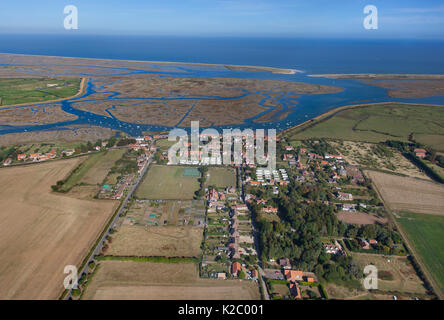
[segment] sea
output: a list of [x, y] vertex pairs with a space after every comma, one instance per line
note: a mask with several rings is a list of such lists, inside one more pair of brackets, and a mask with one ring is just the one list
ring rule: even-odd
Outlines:
[[[343, 80], [309, 77], [310, 74], [355, 73], [444, 74], [444, 41], [427, 40], [383, 39], [326, 39], [203, 37], [82, 35], [71, 34], [48, 35], [0, 34], [0, 53], [11, 53], [88, 58], [204, 63], [261, 66], [295, 69], [303, 72], [292, 75], [274, 74], [267, 72], [235, 71], [199, 68], [187, 66], [184, 70], [191, 76], [238, 77], [295, 81], [341, 86], [346, 89], [338, 94], [316, 95], [299, 95], [296, 107], [291, 105], [292, 101], [282, 101], [291, 108], [291, 112], [285, 119], [259, 124], [250, 119], [238, 127], [271, 128], [283, 130], [303, 122], [333, 108], [349, 104], [391, 101], [444, 105], [444, 95], [418, 99], [394, 99], [387, 96], [386, 90], [351, 80]], [[121, 130], [133, 135], [139, 134], [143, 131], [167, 130], [171, 127], [161, 127], [152, 122], [141, 126], [122, 122], [117, 119], [78, 111], [70, 100], [61, 102], [64, 111], [78, 115], [79, 119], [75, 121], [48, 125], [18, 126], [0, 126], [0, 135], [15, 132], [46, 130], [59, 130], [62, 126], [91, 124]], [[86, 95], [94, 94], [94, 83], [89, 82]], [[119, 99], [115, 95], [108, 99]]]

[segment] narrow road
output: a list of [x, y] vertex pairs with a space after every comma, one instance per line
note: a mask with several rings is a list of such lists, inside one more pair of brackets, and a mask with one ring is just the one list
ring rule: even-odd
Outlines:
[[262, 279], [262, 282], [261, 280], [264, 295], [264, 299], [266, 300], [270, 300], [270, 299], [265, 282], [265, 277], [264, 272], [260, 265], [259, 264], [258, 270], [259, 268], [259, 273]]
[[[110, 230], [114, 227], [120, 216], [126, 208], [127, 205], [133, 194], [142, 180], [152, 161], [154, 155], [157, 150], [157, 148], [150, 156], [141, 173], [137, 179], [133, 184], [127, 195], [122, 203], [118, 212], [114, 216], [112, 221], [107, 228], [106, 232], [104, 232], [100, 240], [95, 247], [93, 251], [88, 258], [88, 261], [78, 273], [79, 278], [88, 271], [88, 266], [90, 262], [94, 261], [95, 256], [99, 255], [101, 253], [106, 237], [110, 234]], [[69, 300], [72, 296], [72, 288], [66, 295], [64, 299]]]
[[[264, 272], [261, 266], [262, 266], [262, 262], [260, 259], [260, 255], [258, 237], [258, 232], [253, 217], [251, 217], [251, 221], [253, 228], [253, 236], [255, 244], [257, 254], [258, 264], [259, 274], [262, 280], [262, 282], [261, 280], [263, 291], [265, 301], [266, 300], [270, 300], [270, 299], [265, 282], [265, 277]], [[244, 186], [242, 178], [243, 172], [244, 171], [242, 167], [240, 167], [238, 173], [239, 171], [239, 177], [238, 175], [240, 186], [240, 192], [241, 198], [243, 203], [246, 204], [245, 199]]]

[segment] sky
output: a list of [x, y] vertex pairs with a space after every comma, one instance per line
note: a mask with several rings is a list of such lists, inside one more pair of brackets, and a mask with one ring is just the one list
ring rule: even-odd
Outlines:
[[[0, 9], [0, 33], [56, 33], [140, 35], [203, 36], [292, 37], [354, 38], [409, 38], [444, 39], [444, 0], [438, 0], [160, 0], [156, 1], [150, 0], [1, 0]], [[78, 10], [78, 30], [65, 30], [63, 22], [66, 16], [63, 11], [65, 5], [75, 5]], [[366, 5], [374, 5], [378, 10], [378, 29], [368, 30], [364, 28], [363, 22], [366, 15], [363, 11]]]

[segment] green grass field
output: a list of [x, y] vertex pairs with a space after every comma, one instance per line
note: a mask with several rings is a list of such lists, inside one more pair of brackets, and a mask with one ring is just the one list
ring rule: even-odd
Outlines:
[[160, 139], [156, 141], [156, 145], [159, 149], [160, 151], [164, 152], [168, 151], [169, 148], [177, 142], [173, 141], [168, 141], [168, 139]]
[[210, 186], [214, 186], [217, 188], [224, 188], [229, 187], [231, 186], [236, 187], [236, 176], [235, 169], [231, 168], [210, 167], [208, 171], [210, 175], [207, 179], [206, 185]]
[[[32, 103], [41, 102], [74, 96], [79, 90], [81, 79], [27, 79], [0, 79], [0, 106], [28, 103]], [[55, 84], [58, 86], [52, 87], [47, 87], [47, 85], [51, 85]]]
[[186, 167], [159, 165], [153, 165], [148, 171], [146, 175], [136, 191], [136, 196], [143, 199], [162, 200], [188, 200], [193, 199], [194, 194], [199, 188], [198, 177], [184, 177], [183, 174]]
[[444, 216], [440, 216], [436, 215], [401, 212], [397, 220], [406, 233], [410, 241], [430, 272], [438, 283], [442, 291], [444, 291], [444, 240], [443, 236], [444, 232]]
[[120, 159], [125, 151], [124, 149], [116, 149], [103, 152], [95, 153], [89, 156], [69, 177], [61, 189], [61, 191], [68, 191], [74, 186], [81, 183], [90, 184], [94, 184], [101, 183], [111, 168], [118, 159]]
[[320, 121], [312, 127], [305, 125], [290, 131], [285, 135], [291, 140], [300, 140], [312, 138], [326, 138], [344, 140], [371, 142], [379, 142], [389, 140], [407, 141], [410, 134], [420, 142], [440, 150], [444, 150], [444, 107], [391, 103], [385, 104], [378, 104], [347, 109], [340, 111], [331, 117]]

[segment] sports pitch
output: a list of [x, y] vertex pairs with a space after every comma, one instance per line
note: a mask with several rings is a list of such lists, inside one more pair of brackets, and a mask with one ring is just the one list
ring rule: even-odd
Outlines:
[[142, 182], [139, 186], [135, 196], [142, 199], [159, 200], [189, 200], [193, 199], [195, 193], [199, 188], [198, 176], [184, 176], [185, 170], [190, 168], [178, 166], [153, 165], [148, 171]]

